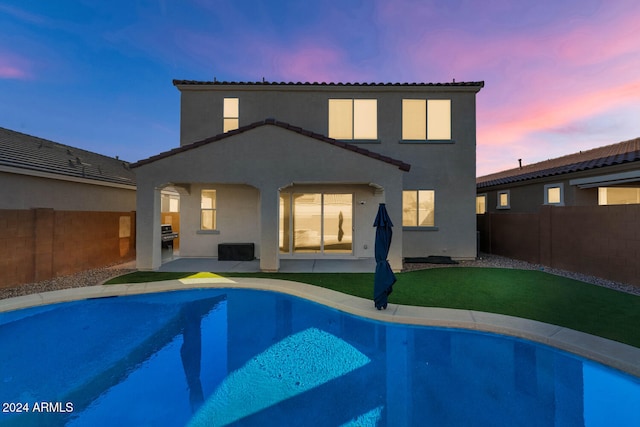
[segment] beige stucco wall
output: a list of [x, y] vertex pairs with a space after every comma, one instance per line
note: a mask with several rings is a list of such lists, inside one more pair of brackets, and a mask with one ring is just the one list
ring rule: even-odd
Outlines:
[[[431, 189], [436, 191], [436, 227], [432, 229], [403, 229], [403, 256], [447, 255], [457, 259], [476, 258], [475, 182], [476, 166], [476, 101], [477, 86], [395, 86], [231, 85], [178, 85], [181, 92], [181, 146], [222, 133], [222, 106], [224, 97], [239, 97], [240, 127], [271, 117], [323, 135], [328, 135], [328, 100], [332, 98], [350, 98], [377, 99], [378, 111], [378, 140], [365, 143], [349, 141], [368, 149], [411, 164], [411, 170], [403, 175], [403, 190]], [[451, 99], [452, 139], [446, 142], [411, 143], [402, 140], [402, 99]], [[401, 217], [395, 221], [396, 229], [402, 224]]]
[[[138, 191], [138, 252], [138, 268], [152, 269], [160, 266], [159, 220], [156, 214], [160, 210], [159, 190], [170, 183], [187, 188], [191, 201], [185, 203], [185, 195], [181, 198], [181, 232], [187, 241], [181, 239], [181, 255], [185, 248], [190, 256], [213, 256], [211, 252], [216, 241], [232, 239], [240, 234], [243, 239], [258, 236], [257, 246], [263, 271], [279, 269], [278, 227], [279, 191], [293, 184], [320, 186], [334, 185], [363, 186], [370, 189], [368, 198], [361, 194], [362, 199], [373, 202], [364, 204], [364, 218], [356, 232], [364, 237], [362, 241], [371, 241], [372, 222], [371, 210], [378, 207], [375, 202], [384, 199], [393, 222], [401, 225], [401, 195], [403, 172], [396, 166], [271, 125], [266, 125], [137, 167]], [[193, 227], [199, 216], [199, 190], [213, 184], [222, 188], [218, 205], [220, 228], [220, 235], [201, 236], [186, 228], [187, 220]], [[228, 230], [223, 228], [226, 207], [223, 202], [225, 198], [232, 206], [243, 209], [247, 218], [258, 218], [257, 226], [246, 228], [245, 219], [241, 217], [227, 223]], [[402, 267], [402, 236], [399, 232], [393, 241], [389, 261], [397, 271]], [[384, 189], [383, 196], [373, 197], [376, 187], [369, 187], [370, 182]], [[245, 186], [237, 195], [234, 188], [226, 185], [240, 185]]]
[[78, 211], [99, 211], [122, 212], [134, 211], [136, 207], [136, 187], [101, 185], [77, 179], [71, 180], [33, 176], [23, 174], [0, 172], [0, 209], [17, 209], [50, 208], [57, 210]]
[[[181, 242], [180, 255], [187, 257], [218, 257], [218, 243], [255, 243], [257, 255], [260, 250], [260, 223], [259, 200], [260, 194], [257, 188], [246, 185], [217, 184], [212, 182], [206, 184], [200, 183], [192, 184], [190, 194], [181, 196]], [[216, 190], [217, 218], [217, 230], [213, 232], [204, 232], [200, 230], [200, 194], [203, 189]]]

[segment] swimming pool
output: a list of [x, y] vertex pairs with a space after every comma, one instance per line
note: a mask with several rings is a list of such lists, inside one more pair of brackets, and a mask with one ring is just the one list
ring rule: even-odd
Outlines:
[[274, 292], [234, 289], [200, 289], [78, 301], [0, 313], [0, 400], [3, 404], [0, 425], [54, 425], [84, 426], [107, 425], [157, 426], [248, 425], [272, 426], [295, 425], [351, 426], [474, 425], [536, 426], [543, 425], [640, 425], [640, 379], [546, 346], [504, 336], [463, 330], [391, 324], [363, 319], [299, 298]]

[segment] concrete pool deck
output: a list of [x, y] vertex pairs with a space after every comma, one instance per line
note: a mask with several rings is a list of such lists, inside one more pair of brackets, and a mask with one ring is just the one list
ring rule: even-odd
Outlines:
[[158, 282], [112, 285], [102, 285], [79, 288], [72, 288], [5, 299], [0, 301], [0, 313], [30, 307], [84, 299], [202, 288], [233, 288], [262, 290], [279, 292], [303, 298], [352, 314], [379, 321], [417, 325], [457, 328], [496, 333], [525, 339], [554, 347], [606, 365], [640, 378], [640, 348], [558, 326], [510, 316], [467, 310], [409, 306], [390, 304], [387, 310], [379, 311], [374, 308], [373, 301], [302, 283], [282, 280], [255, 278], [190, 278]]

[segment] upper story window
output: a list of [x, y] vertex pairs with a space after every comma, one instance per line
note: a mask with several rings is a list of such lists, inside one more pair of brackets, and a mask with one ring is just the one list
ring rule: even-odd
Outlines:
[[377, 139], [377, 99], [329, 99], [329, 137], [336, 139], [351, 140], [373, 140]]
[[402, 140], [451, 140], [451, 101], [448, 99], [403, 99], [402, 104], [403, 117], [402, 122]]
[[564, 195], [563, 188], [562, 184], [548, 184], [544, 186], [544, 204], [551, 205], [564, 205]]
[[233, 130], [238, 129], [239, 125], [239, 98], [224, 98], [223, 109], [223, 132], [227, 132]]

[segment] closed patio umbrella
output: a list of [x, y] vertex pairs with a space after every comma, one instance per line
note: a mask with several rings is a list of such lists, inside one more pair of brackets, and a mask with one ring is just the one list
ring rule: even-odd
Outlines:
[[392, 291], [392, 285], [396, 282], [396, 278], [387, 260], [392, 237], [392, 229], [393, 225], [388, 214], [384, 203], [380, 203], [378, 212], [373, 225], [376, 229], [375, 250], [376, 267], [374, 279], [374, 297], [375, 307], [379, 310], [387, 308], [388, 296]]

